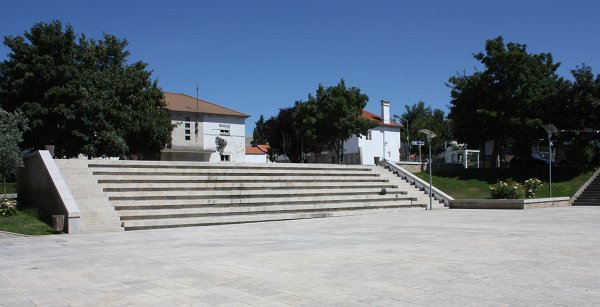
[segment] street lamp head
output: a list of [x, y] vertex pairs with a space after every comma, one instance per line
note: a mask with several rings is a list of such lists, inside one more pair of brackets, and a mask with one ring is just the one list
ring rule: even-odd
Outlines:
[[556, 127], [552, 124], [545, 124], [547, 125], [542, 125], [542, 126], [545, 130], [547, 132], [549, 139], [554, 133], [555, 135], [558, 131]]
[[419, 132], [425, 134], [427, 136], [427, 140], [430, 141], [437, 136], [434, 132], [428, 129], [422, 129], [417, 132]]

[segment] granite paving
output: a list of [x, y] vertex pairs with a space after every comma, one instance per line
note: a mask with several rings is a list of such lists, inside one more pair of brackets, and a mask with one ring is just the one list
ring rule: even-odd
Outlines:
[[69, 235], [0, 237], [0, 305], [7, 306], [356, 306], [600, 306], [600, 207], [565, 207], [527, 210], [440, 210], [406, 209], [395, 212], [346, 217], [111, 233]]

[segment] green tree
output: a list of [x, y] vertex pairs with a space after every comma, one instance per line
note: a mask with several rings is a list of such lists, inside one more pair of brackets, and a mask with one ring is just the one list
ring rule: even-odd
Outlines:
[[309, 96], [308, 104], [312, 104], [318, 112], [315, 125], [317, 128], [318, 135], [317, 142], [325, 145], [330, 148], [335, 152], [338, 163], [342, 163], [344, 146], [344, 142], [354, 135], [366, 135], [369, 129], [373, 128], [375, 124], [366, 119], [360, 117], [368, 101], [368, 96], [361, 93], [359, 88], [353, 87], [347, 88], [343, 79], [335, 86], [330, 86], [326, 88], [320, 84], [316, 92], [316, 96]]
[[286, 155], [291, 162], [301, 162], [305, 153], [312, 152], [317, 154], [326, 148], [333, 149], [340, 164], [343, 158], [343, 143], [354, 135], [366, 135], [369, 129], [377, 125], [376, 124], [360, 117], [368, 99], [367, 95], [361, 94], [359, 89], [354, 87], [346, 88], [344, 80], [340, 80], [337, 86], [324, 87], [320, 84], [315, 95], [309, 94], [307, 101], [296, 101], [293, 107], [284, 108], [280, 110], [277, 116], [271, 118], [265, 122], [265, 137], [274, 152], [280, 155]]
[[264, 117], [262, 114], [259, 119], [255, 124], [255, 128], [253, 130], [253, 136], [252, 145], [266, 144], [267, 142], [265, 135], [265, 122]]
[[26, 120], [19, 112], [12, 114], [0, 108], [0, 177], [5, 181], [15, 169], [22, 166], [23, 162], [20, 156], [20, 150], [19, 145], [22, 140], [22, 132], [27, 129]]
[[558, 109], [553, 112], [556, 116], [555, 121], [565, 123], [561, 126], [565, 129], [589, 129], [596, 130], [600, 129], [600, 75], [594, 76], [591, 67], [584, 64], [570, 71], [574, 81], [569, 81], [567, 89], [566, 100], [561, 104], [557, 104]]
[[503, 38], [501, 36], [485, 42], [485, 52], [476, 53], [474, 57], [486, 68], [471, 75], [462, 74], [454, 76], [449, 79], [452, 97], [449, 116], [452, 123], [453, 134], [459, 141], [481, 147], [486, 140], [494, 140], [494, 147], [492, 156], [503, 155], [503, 150], [508, 147], [512, 147], [513, 153], [524, 158], [529, 158], [531, 144], [544, 133], [539, 128], [544, 121], [544, 110], [551, 107], [550, 103], [554, 101], [563, 80], [555, 74], [560, 63], [554, 63], [551, 53], [532, 54], [527, 52], [527, 45], [512, 43], [505, 44]]
[[215, 138], [215, 142], [216, 150], [222, 156], [227, 145], [227, 141], [224, 139], [218, 136]]
[[49, 23], [38, 23], [22, 36], [4, 37], [4, 43], [11, 51], [8, 55], [8, 59], [0, 63], [0, 105], [9, 111], [20, 110], [29, 119], [31, 130], [24, 134], [24, 147], [39, 149], [49, 144], [55, 145], [55, 154], [60, 157], [73, 157], [81, 153], [90, 156], [125, 156], [152, 159], [158, 158], [161, 150], [170, 140], [172, 127], [166, 114], [163, 94], [156, 81], [150, 80], [151, 72], [146, 70], [147, 64], [140, 61], [128, 63], [127, 41], [108, 34], [100, 40], [87, 39], [83, 34], [77, 36], [70, 24], [63, 28], [61, 21]]
[[294, 107], [280, 108], [278, 115], [270, 118], [265, 123], [266, 138], [273, 152], [274, 152], [278, 155], [284, 155], [292, 162], [296, 163], [301, 162], [302, 156], [302, 145], [299, 138], [294, 117]]
[[573, 140], [570, 145], [565, 147], [565, 152], [568, 160], [582, 170], [586, 168], [591, 164], [592, 158], [594, 154], [594, 148], [593, 143], [590, 139], [589, 135], [577, 135]]
[[[444, 150], [444, 143], [450, 139], [448, 124], [445, 114], [442, 110], [438, 109], [433, 110], [422, 101], [420, 101], [411, 106], [405, 105], [405, 111], [401, 116], [402, 122], [404, 123], [408, 122], [409, 134], [405, 133], [402, 136], [403, 141], [408, 141], [408, 135], [410, 135], [411, 140], [425, 140], [425, 136], [417, 131], [424, 129], [428, 129], [436, 133], [437, 137], [432, 140], [432, 151], [436, 153]], [[417, 147], [411, 146], [411, 152], [413, 153], [418, 151]]]

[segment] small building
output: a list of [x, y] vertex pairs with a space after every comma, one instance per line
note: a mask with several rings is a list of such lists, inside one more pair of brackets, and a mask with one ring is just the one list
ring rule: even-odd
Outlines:
[[[172, 133], [172, 141], [161, 152], [161, 160], [178, 161], [203, 161], [216, 162], [220, 161], [245, 162], [245, 120], [250, 116], [237, 111], [181, 93], [173, 93], [165, 92], [165, 98], [171, 121], [174, 126]], [[223, 138], [227, 143], [222, 155], [216, 150], [215, 141], [217, 137]]]
[[466, 170], [469, 166], [479, 168], [480, 166], [480, 160], [479, 158], [480, 154], [480, 150], [472, 150], [466, 149], [466, 144], [459, 144], [458, 145], [456, 141], [452, 141], [446, 149], [444, 153], [444, 162], [447, 164], [457, 164], [463, 166]]
[[387, 160], [396, 162], [400, 161], [401, 138], [401, 129], [403, 125], [391, 120], [390, 111], [390, 105], [388, 101], [381, 101], [381, 116], [364, 110], [361, 117], [376, 122], [378, 126], [369, 130], [366, 136], [354, 136], [345, 143], [344, 147], [345, 155], [348, 163], [367, 165], [373, 165], [380, 160]]
[[245, 151], [245, 162], [250, 163], [271, 163], [268, 153], [270, 146], [266, 144], [260, 144], [255, 146], [246, 146]]
[[[401, 140], [400, 139], [402, 124], [396, 122], [391, 120], [390, 111], [390, 105], [388, 101], [381, 101], [381, 115], [379, 115], [363, 110], [361, 117], [374, 122], [378, 125], [370, 130], [363, 136], [354, 135], [344, 143], [344, 151], [343, 164], [349, 164], [374, 165], [376, 161], [387, 160], [396, 162], [400, 161]], [[323, 152], [318, 155], [309, 155], [306, 162], [319, 163], [336, 163], [335, 153], [332, 150]]]

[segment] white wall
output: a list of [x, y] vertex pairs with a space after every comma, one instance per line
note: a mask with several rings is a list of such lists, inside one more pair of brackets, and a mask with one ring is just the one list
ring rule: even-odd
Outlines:
[[256, 154], [252, 155], [246, 154], [245, 157], [245, 162], [250, 163], [270, 163], [270, 161], [268, 161], [268, 159], [267, 155], [258, 155]]
[[[204, 137], [203, 141], [205, 149], [209, 149], [216, 150], [215, 140], [217, 136], [221, 137], [227, 141], [227, 145], [223, 153], [226, 155], [230, 155], [230, 162], [245, 162], [245, 118], [217, 115], [203, 115], [203, 127]], [[220, 156], [218, 152], [210, 154], [210, 162], [216, 162], [220, 161]], [[227, 128], [227, 124], [229, 129], [229, 135], [224, 135], [219, 131]]]
[[356, 153], [360, 151], [361, 157], [361, 164], [366, 165], [374, 165], [374, 157], [378, 157], [381, 159], [384, 149], [383, 144], [384, 132], [386, 145], [385, 148], [385, 159], [394, 162], [400, 161], [399, 149], [400, 147], [400, 127], [380, 126], [370, 130], [371, 132], [371, 140], [367, 140], [365, 136], [360, 137], [354, 136], [344, 144], [346, 153]]
[[[170, 115], [171, 119], [171, 123], [176, 125], [172, 132], [172, 149], [200, 150], [204, 150], [203, 141], [203, 132], [202, 117], [201, 115], [197, 117], [193, 113], [177, 112], [171, 112]], [[185, 140], [185, 131], [190, 129], [190, 140]], [[196, 135], [195, 127], [196, 125], [196, 121], [199, 121], [198, 130], [198, 134]], [[190, 121], [185, 121], [186, 117], [189, 117]], [[186, 128], [186, 123], [189, 123], [189, 128]]]

